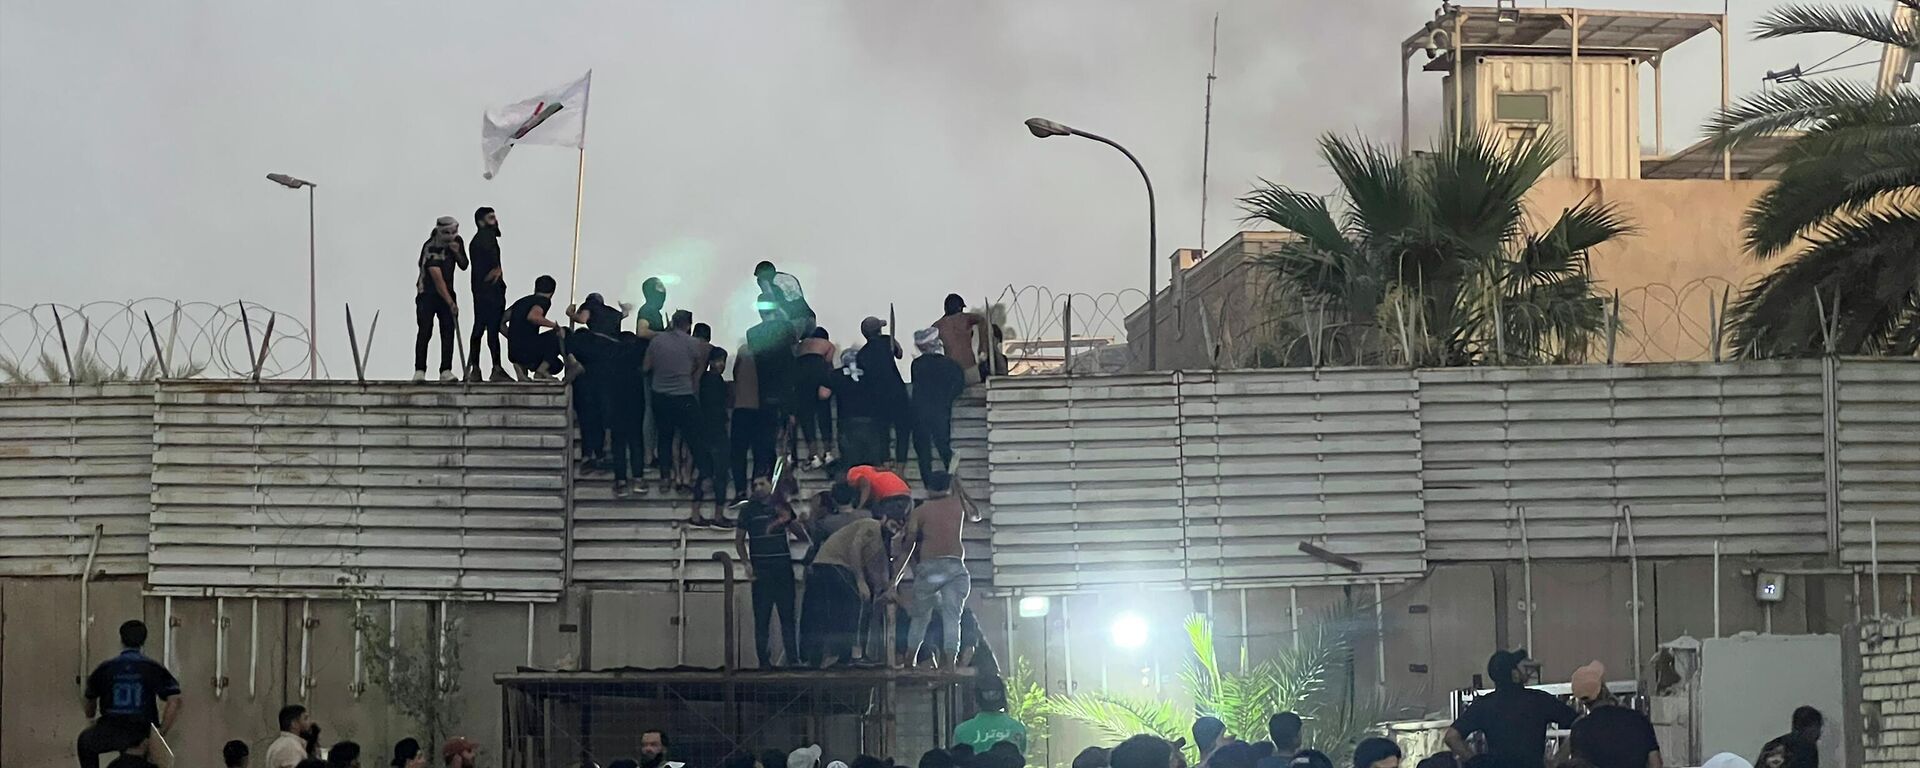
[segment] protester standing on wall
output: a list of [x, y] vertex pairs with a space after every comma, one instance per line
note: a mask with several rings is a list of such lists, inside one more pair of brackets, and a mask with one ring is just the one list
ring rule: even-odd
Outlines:
[[492, 355], [492, 378], [495, 382], [508, 380], [500, 348], [500, 334], [506, 307], [506, 288], [498, 239], [502, 235], [494, 208], [480, 207], [474, 214], [476, 233], [470, 245], [471, 265], [470, 276], [473, 295], [474, 313], [466, 364], [466, 380], [481, 381], [479, 365], [483, 337]]
[[449, 215], [438, 218], [428, 240], [422, 245], [417, 262], [416, 295], [416, 332], [413, 382], [425, 381], [427, 351], [437, 325], [441, 339], [440, 360], [440, 381], [454, 382], [453, 363], [456, 329], [457, 297], [453, 287], [454, 272], [467, 266], [466, 250], [458, 235], [458, 221]]

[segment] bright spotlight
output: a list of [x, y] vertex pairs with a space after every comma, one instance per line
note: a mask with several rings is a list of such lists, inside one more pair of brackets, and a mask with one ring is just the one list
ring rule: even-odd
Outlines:
[[1127, 650], [1139, 649], [1145, 645], [1148, 639], [1149, 629], [1146, 620], [1138, 614], [1128, 611], [1117, 616], [1110, 627], [1111, 640], [1115, 647]]
[[1035, 618], [1048, 616], [1050, 609], [1050, 599], [1045, 596], [1027, 596], [1020, 599], [1018, 605], [1018, 615], [1022, 618]]

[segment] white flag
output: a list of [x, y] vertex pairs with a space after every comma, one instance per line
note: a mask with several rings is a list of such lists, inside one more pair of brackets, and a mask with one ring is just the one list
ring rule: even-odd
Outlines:
[[485, 164], [484, 178], [490, 179], [495, 176], [511, 148], [517, 144], [551, 145], [583, 148], [591, 75], [590, 69], [582, 78], [532, 97], [507, 105], [487, 110], [483, 116], [482, 147]]

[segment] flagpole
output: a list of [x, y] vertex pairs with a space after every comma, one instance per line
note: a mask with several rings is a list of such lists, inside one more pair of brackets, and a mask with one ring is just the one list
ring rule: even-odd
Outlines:
[[576, 306], [577, 283], [580, 247], [582, 202], [584, 185], [585, 150], [583, 145], [579, 151], [576, 179], [576, 194], [568, 305], [569, 307]]
[[569, 286], [569, 307], [577, 306], [576, 302], [581, 230], [581, 222], [584, 181], [585, 157], [585, 139], [588, 116], [590, 112], [592, 69], [587, 72], [587, 86], [582, 105], [581, 129], [577, 171], [576, 176], [576, 191], [574, 227]]

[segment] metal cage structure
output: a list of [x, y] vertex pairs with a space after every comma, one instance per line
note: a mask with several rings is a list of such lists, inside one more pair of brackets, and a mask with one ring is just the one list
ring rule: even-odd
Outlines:
[[634, 669], [582, 672], [520, 672], [495, 676], [501, 687], [502, 765], [508, 768], [547, 768], [604, 766], [619, 757], [638, 757], [641, 735], [654, 729], [669, 735], [671, 759], [691, 765], [717, 765], [729, 752], [773, 749], [785, 753], [799, 746], [820, 744], [827, 755], [849, 760], [855, 755], [894, 756], [903, 729], [918, 730], [918, 724], [902, 721], [923, 719], [929, 736], [951, 733], [964, 714], [973, 680], [971, 669], [935, 670], [873, 666], [824, 670]]

